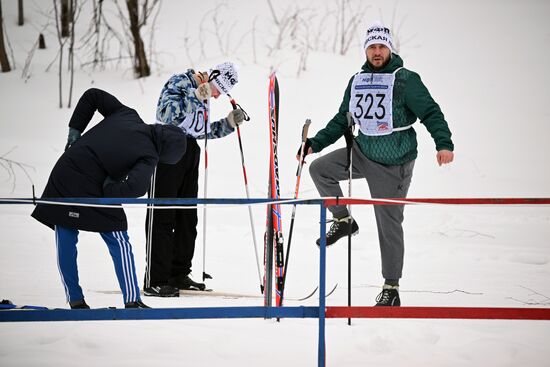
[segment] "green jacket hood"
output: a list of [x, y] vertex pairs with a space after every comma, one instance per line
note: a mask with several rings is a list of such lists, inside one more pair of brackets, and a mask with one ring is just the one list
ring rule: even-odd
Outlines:
[[368, 61], [365, 61], [365, 62], [362, 67], [362, 71], [369, 73], [390, 73], [394, 72], [397, 68], [403, 67], [403, 62], [402, 58], [398, 55], [392, 52], [392, 56], [388, 64], [383, 68], [379, 70], [374, 70], [371, 66]]

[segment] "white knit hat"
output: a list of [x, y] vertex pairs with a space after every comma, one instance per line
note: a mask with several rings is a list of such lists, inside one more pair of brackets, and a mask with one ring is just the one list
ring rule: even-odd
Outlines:
[[236, 65], [230, 62], [225, 62], [215, 66], [211, 71], [210, 69], [210, 74], [214, 71], [218, 70], [221, 73], [211, 81], [221, 93], [226, 94], [238, 83], [238, 74]]
[[390, 51], [394, 51], [393, 45], [393, 41], [390, 29], [386, 27], [381, 23], [377, 21], [370, 26], [367, 31], [364, 43], [364, 49], [366, 50], [370, 45], [375, 44], [380, 44], [384, 45], [390, 49]]

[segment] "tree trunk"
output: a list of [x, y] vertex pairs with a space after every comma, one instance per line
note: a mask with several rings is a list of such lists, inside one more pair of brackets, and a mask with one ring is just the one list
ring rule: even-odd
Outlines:
[[63, 52], [64, 42], [61, 35], [61, 28], [60, 21], [62, 17], [61, 16], [57, 6], [57, 0], [53, 0], [54, 8], [54, 18], [56, 23], [56, 27], [57, 37], [59, 45], [59, 68], [58, 72], [59, 102], [59, 108], [63, 108], [62, 99], [62, 85], [63, 87], [62, 78], [62, 74]]
[[150, 75], [150, 69], [148, 64], [143, 41], [140, 34], [140, 30], [141, 26], [139, 22], [139, 9], [138, 0], [127, 0], [126, 2], [129, 14], [130, 26], [130, 30], [132, 35], [134, 46], [134, 68], [135, 72], [138, 77], [144, 77]]
[[72, 99], [72, 95], [74, 83], [74, 54], [75, 32], [75, 25], [74, 18], [75, 20], [76, 2], [78, 0], [70, 0], [70, 9], [71, 29], [70, 33], [69, 54], [69, 58], [68, 62], [70, 75], [69, 94], [67, 107], [71, 109]]
[[0, 3], [0, 61], [1, 71], [3, 72], [7, 72], [11, 71], [11, 69], [5, 48], [4, 40], [3, 25], [3, 17], [2, 13], [1, 0]]
[[70, 30], [69, 26], [70, 22], [70, 13], [69, 0], [61, 0], [61, 36], [64, 38], [69, 36], [70, 34]]
[[38, 48], [41, 49], [46, 49], [45, 39], [43, 34], [41, 32], [39, 35], [39, 43]]
[[23, 26], [24, 24], [24, 13], [23, 0], [18, 0], [18, 24], [19, 26]]
[[97, 66], [100, 61], [104, 59], [100, 50], [101, 35], [100, 33], [101, 29], [101, 25], [102, 9], [103, 0], [95, 0], [93, 4], [94, 10], [94, 31], [95, 35], [94, 54], [94, 58], [93, 62], [94, 68]]

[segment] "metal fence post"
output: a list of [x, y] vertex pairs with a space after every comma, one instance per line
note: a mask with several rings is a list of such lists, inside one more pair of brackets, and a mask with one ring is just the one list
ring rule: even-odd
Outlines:
[[319, 348], [318, 353], [318, 367], [325, 367], [326, 350], [325, 352], [325, 308], [326, 278], [326, 209], [324, 205], [324, 200], [320, 200], [320, 257], [319, 288], [319, 339], [318, 344]]

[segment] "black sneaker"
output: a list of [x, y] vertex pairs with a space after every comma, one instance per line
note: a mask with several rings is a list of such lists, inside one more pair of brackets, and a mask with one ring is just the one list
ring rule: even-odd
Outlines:
[[84, 299], [81, 300], [69, 302], [70, 308], [73, 309], [90, 309], [89, 305], [87, 305]]
[[146, 309], [151, 308], [143, 303], [141, 300], [140, 300], [133, 302], [125, 303], [125, 307], [126, 309], [139, 308]]
[[[327, 247], [332, 245], [340, 239], [349, 235], [351, 225], [351, 232], [352, 236], [357, 234], [359, 232], [359, 228], [355, 220], [349, 216], [341, 219], [334, 219], [332, 224], [329, 230], [326, 235], [326, 245]], [[317, 246], [320, 246], [321, 240], [319, 237], [316, 242]], [[351, 224], [349, 223], [351, 219]]]
[[179, 290], [176, 288], [170, 285], [164, 285], [162, 286], [156, 286], [145, 288], [144, 289], [144, 295], [146, 296], [167, 297], [179, 297]]
[[177, 288], [181, 290], [194, 290], [203, 291], [206, 289], [206, 285], [203, 283], [199, 283], [192, 280], [188, 275], [184, 276], [181, 276], [170, 279], [169, 282], [170, 285]]
[[376, 301], [377, 302], [375, 306], [400, 306], [400, 299], [398, 289], [398, 287], [387, 286], [385, 285], [381, 293], [377, 296]]

